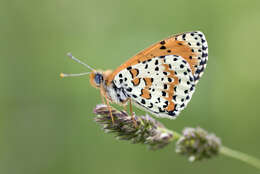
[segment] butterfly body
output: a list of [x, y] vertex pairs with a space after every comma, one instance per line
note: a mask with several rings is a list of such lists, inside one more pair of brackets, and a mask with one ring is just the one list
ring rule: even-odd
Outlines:
[[125, 105], [130, 100], [138, 106], [150, 112], [154, 115], [159, 117], [174, 118], [184, 109], [190, 100], [194, 92], [196, 85], [206, 66], [208, 55], [208, 46], [204, 34], [198, 31], [180, 34], [170, 37], [155, 44], [141, 52], [123, 64], [113, 71], [107, 71], [101, 72], [93, 70], [90, 76], [90, 82], [95, 87], [100, 88], [101, 94], [108, 100], [115, 103]]
[[112, 72], [111, 70], [108, 70], [103, 72], [101, 71], [92, 71], [90, 75], [90, 83], [91, 83], [93, 87], [100, 88], [101, 92], [101, 95], [104, 96], [110, 101], [114, 103], [119, 104], [125, 105], [130, 97], [125, 91], [125, 89], [121, 87], [116, 86], [114, 82], [115, 81], [108, 83], [108, 78]]

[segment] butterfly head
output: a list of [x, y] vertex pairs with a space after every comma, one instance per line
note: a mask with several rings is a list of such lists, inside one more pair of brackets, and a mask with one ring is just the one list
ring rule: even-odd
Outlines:
[[112, 72], [111, 70], [102, 71], [98, 71], [94, 70], [90, 73], [90, 82], [93, 87], [98, 88], [105, 82], [108, 77]]
[[87, 64], [74, 57], [71, 53], [66, 54], [73, 60], [81, 64], [91, 70], [91, 72], [87, 72], [76, 74], [69, 74], [61, 73], [60, 76], [61, 78], [68, 77], [83, 76], [89, 74], [90, 80], [91, 85], [96, 88], [99, 88], [103, 85], [105, 85], [104, 81], [105, 82], [106, 82], [108, 78], [112, 73], [112, 71], [110, 70], [102, 71], [98, 71], [91, 67]]
[[102, 72], [98, 72], [94, 70], [94, 72], [93, 70], [90, 74], [90, 82], [93, 87], [97, 88], [101, 87], [100, 86], [103, 82], [104, 78], [102, 74]]

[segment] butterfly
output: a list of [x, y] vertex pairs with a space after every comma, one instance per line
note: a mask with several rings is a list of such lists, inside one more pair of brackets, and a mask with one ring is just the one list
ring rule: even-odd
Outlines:
[[[77, 59], [70, 54], [70, 57], [80, 63], [86, 66], [92, 70], [90, 73], [72, 74], [61, 74], [62, 77], [71, 76], [76, 76], [89, 74], [91, 85], [99, 89], [104, 103], [105, 103], [109, 106], [109, 102], [120, 104], [125, 106], [129, 101], [130, 105], [130, 111], [132, 114], [132, 103], [158, 117], [170, 118], [171, 119], [176, 118], [189, 102], [195, 90], [196, 86], [206, 67], [208, 59], [208, 45], [204, 34], [200, 31], [194, 31], [174, 35], [156, 43], [135, 55], [113, 71], [112, 70], [98, 71]], [[111, 114], [111, 118], [113, 122], [112, 112]]]

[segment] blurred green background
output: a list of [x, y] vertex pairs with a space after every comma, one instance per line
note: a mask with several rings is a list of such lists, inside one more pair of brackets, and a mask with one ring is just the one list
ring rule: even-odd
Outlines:
[[[250, 174], [259, 173], [256, 169], [238, 161], [223, 156], [197, 163], [189, 163], [187, 159], [175, 153], [173, 144], [159, 151], [149, 151], [145, 145], [134, 145], [114, 139], [112, 135], [106, 135], [94, 121], [92, 112], [95, 105], [101, 102], [99, 92], [90, 86], [88, 77], [60, 79], [59, 72], [77, 73], [86, 71], [85, 68], [66, 57], [66, 52], [71, 52], [77, 57], [96, 68], [105, 69], [114, 69], [139, 51], [153, 43], [170, 35], [181, 32], [195, 30], [200, 30], [204, 32], [209, 44], [209, 62], [206, 70], [189, 105], [177, 120], [160, 119], [168, 128], [179, 131], [188, 126], [200, 126], [220, 136], [224, 144], [235, 149], [260, 157], [260, 142], [259, 135], [260, 109], [259, 105], [260, 65], [259, 47], [260, 39], [260, 0], [241, 1], [237, 0], [222, 0], [216, 1], [198, 0], [194, 1], [182, 0], [141, 1], [137, 0], [125, 1], [115, 0], [111, 1], [103, 0], [47, 0], [43, 1], [31, 0], [24, 1], [14, 0], [0, 0], [0, 108], [0, 174], [98, 174], [102, 173], [111, 174], [153, 174], [192, 173], [196, 174], [207, 173], [215, 174], [222, 173]], [[136, 109], [137, 114], [144, 113]]]

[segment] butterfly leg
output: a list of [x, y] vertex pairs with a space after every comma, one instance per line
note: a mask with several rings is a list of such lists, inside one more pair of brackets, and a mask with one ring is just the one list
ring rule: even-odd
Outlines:
[[127, 104], [124, 104], [123, 107], [124, 111], [128, 112], [127, 111]]
[[[109, 101], [105, 93], [104, 94], [104, 89], [102, 85], [101, 85], [100, 89], [100, 93], [102, 98], [103, 103], [105, 104], [105, 103], [104, 99], [105, 97], [106, 103], [107, 105], [109, 110], [112, 123], [114, 126], [114, 118], [112, 114], [112, 110], [110, 105], [109, 102]], [[104, 96], [104, 98], [102, 97]]]
[[130, 112], [132, 119], [133, 122], [135, 127], [137, 127], [137, 123], [135, 119], [133, 111], [131, 97], [129, 100], [129, 104]]
[[109, 110], [112, 123], [114, 126], [114, 118], [112, 114], [112, 110], [108, 100], [106, 96], [105, 95], [106, 102]]
[[100, 89], [100, 94], [102, 101], [103, 104], [106, 104], [104, 99], [104, 95], [102, 89]]

